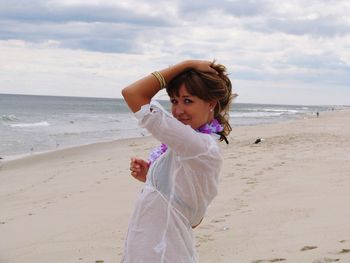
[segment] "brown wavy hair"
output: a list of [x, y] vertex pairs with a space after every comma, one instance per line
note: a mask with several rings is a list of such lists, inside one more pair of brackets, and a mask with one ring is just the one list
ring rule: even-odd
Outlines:
[[232, 129], [229, 123], [229, 108], [232, 100], [235, 96], [232, 92], [232, 85], [227, 73], [225, 65], [217, 64], [214, 61], [211, 65], [217, 72], [219, 74], [201, 72], [192, 69], [185, 71], [178, 75], [167, 85], [166, 90], [170, 97], [179, 96], [180, 87], [184, 84], [187, 90], [191, 95], [196, 96], [207, 102], [216, 101], [217, 103], [214, 109], [214, 116], [224, 127], [223, 131], [218, 134], [221, 135], [220, 141], [224, 140], [228, 143], [226, 136], [228, 136]]

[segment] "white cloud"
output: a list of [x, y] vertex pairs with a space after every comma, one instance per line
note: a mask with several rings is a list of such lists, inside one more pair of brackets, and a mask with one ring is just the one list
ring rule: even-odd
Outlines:
[[[228, 66], [235, 88], [240, 95], [239, 102], [328, 104], [345, 103], [350, 104], [349, 76], [350, 62], [350, 21], [349, 17], [350, 5], [349, 1], [312, 0], [307, 2], [299, 0], [277, 2], [272, 0], [260, 1], [253, 0], [215, 1], [186, 1], [182, 0], [169, 2], [145, 1], [98, 1], [59, 0], [55, 1], [1, 1], [0, 7], [0, 54], [2, 58], [0, 65], [0, 76], [3, 84], [0, 88], [0, 92], [85, 96], [114, 97], [119, 94], [118, 88], [153, 70], [158, 69], [188, 58], [209, 59], [214, 58]], [[323, 96], [327, 89], [332, 90], [333, 96]]]

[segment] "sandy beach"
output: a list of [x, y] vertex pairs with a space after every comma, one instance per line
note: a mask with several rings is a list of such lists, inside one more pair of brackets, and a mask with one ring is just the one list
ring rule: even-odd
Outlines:
[[[200, 263], [223, 262], [247, 263], [284, 262], [299, 263], [350, 262], [350, 110], [323, 112], [318, 119], [313, 115], [303, 119], [283, 123], [235, 128], [229, 137], [230, 145], [222, 145], [224, 164], [218, 196], [211, 205], [203, 222], [195, 231]], [[147, 157], [148, 151], [159, 144], [151, 136], [89, 145], [40, 154], [17, 160], [0, 163], [0, 263], [66, 263], [77, 262], [95, 263], [98, 259], [107, 263], [120, 261], [129, 218], [142, 183], [135, 180], [129, 175], [129, 157], [134, 156]], [[264, 138], [260, 144], [253, 144], [257, 138]]]

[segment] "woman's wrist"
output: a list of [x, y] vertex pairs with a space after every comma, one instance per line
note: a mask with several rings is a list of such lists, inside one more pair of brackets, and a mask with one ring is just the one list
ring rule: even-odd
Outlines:
[[195, 64], [195, 60], [185, 60], [179, 63], [179, 64], [182, 69], [182, 72], [188, 70], [193, 69]]
[[185, 60], [183, 61], [178, 63], [160, 71], [156, 71], [152, 73], [151, 74], [158, 80], [160, 89], [162, 89], [178, 75], [184, 72], [185, 71], [193, 69], [200, 71], [206, 72], [217, 73], [211, 66], [212, 62], [204, 60]]
[[167, 83], [168, 83], [174, 78], [178, 75], [185, 71], [190, 69], [193, 68], [193, 60], [185, 60], [160, 71], [159, 71], [162, 75]]

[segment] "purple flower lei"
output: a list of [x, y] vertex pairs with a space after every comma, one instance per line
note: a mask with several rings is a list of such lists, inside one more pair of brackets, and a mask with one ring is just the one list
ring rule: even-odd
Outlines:
[[[218, 120], [214, 118], [209, 124], [207, 123], [195, 130], [198, 132], [200, 132], [206, 134], [218, 133], [222, 131], [223, 131], [224, 127], [220, 124]], [[148, 160], [149, 166], [152, 163], [163, 154], [167, 151], [168, 148], [166, 144], [162, 143], [161, 145], [156, 148], [152, 150], [149, 156]]]

